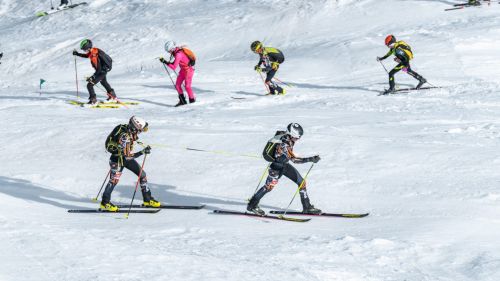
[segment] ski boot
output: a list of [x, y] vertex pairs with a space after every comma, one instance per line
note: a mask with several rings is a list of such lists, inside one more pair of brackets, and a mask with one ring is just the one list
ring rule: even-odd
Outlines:
[[258, 205], [254, 206], [250, 206], [250, 203], [247, 207], [247, 211], [248, 211], [257, 215], [261, 216], [265, 216], [265, 211], [261, 209]]
[[395, 92], [394, 88], [388, 88], [390, 89], [386, 89], [382, 94], [382, 95], [386, 95], [391, 94]]
[[320, 214], [323, 212], [319, 209], [314, 207], [313, 205], [309, 205], [307, 208], [303, 208], [303, 213], [306, 214]]
[[110, 202], [107, 203], [101, 202], [99, 210], [103, 211], [112, 212], [116, 212], [120, 209], [119, 208]]
[[97, 99], [95, 98], [90, 98], [88, 103], [86, 104], [91, 105], [95, 105], [97, 103]]
[[192, 98], [189, 98], [189, 103], [192, 104], [190, 103], [195, 103], [196, 101], [196, 99], [194, 98], [190, 99]]
[[143, 206], [147, 207], [158, 208], [161, 206], [161, 203], [153, 198], [152, 197], [149, 201], [145, 201], [143, 202]]
[[179, 102], [174, 106], [176, 107], [181, 106], [187, 104], [187, 102], [184, 96], [185, 95], [179, 95]]
[[116, 95], [114, 91], [115, 90], [111, 90], [111, 91], [107, 93], [108, 96], [106, 100], [108, 101], [110, 100], [114, 100], [116, 99]]
[[422, 86], [422, 85], [426, 83], [428, 81], [424, 78], [420, 78], [422, 79], [419, 79], [419, 83], [416, 87], [416, 89], [420, 89]]

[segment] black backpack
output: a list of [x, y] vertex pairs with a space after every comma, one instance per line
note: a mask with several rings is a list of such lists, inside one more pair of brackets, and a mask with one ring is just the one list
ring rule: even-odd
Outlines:
[[112, 67], [112, 58], [107, 54], [103, 51], [99, 49], [99, 53], [98, 55], [103, 69], [107, 72], [111, 71]]
[[118, 144], [119, 139], [118, 139], [122, 133], [122, 132], [126, 132], [128, 126], [124, 124], [120, 125], [119, 125], [113, 129], [113, 130], [108, 136], [106, 139], [105, 143], [105, 147], [107, 151], [113, 154], [117, 154], [119, 153]]
[[282, 137], [287, 133], [284, 131], [278, 131], [274, 134], [276, 135], [268, 141], [263, 151], [263, 157], [266, 161], [271, 162], [273, 162], [277, 159], [273, 158], [275, 157], [276, 147], [280, 144], [282, 143]]

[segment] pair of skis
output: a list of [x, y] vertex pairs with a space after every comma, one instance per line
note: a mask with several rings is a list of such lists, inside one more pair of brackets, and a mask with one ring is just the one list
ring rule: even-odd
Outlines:
[[[157, 208], [149, 207], [139, 204], [134, 204], [130, 213], [145, 213], [152, 214], [157, 213], [163, 209], [169, 209], [192, 210], [197, 210], [201, 209], [205, 207], [205, 205], [170, 205], [166, 204], [161, 206]], [[128, 209], [131, 205], [122, 204], [118, 204], [120, 205], [116, 205], [120, 210], [114, 212], [97, 209], [71, 209], [67, 211], [70, 213], [129, 213]]]
[[380, 93], [379, 96], [384, 95], [388, 95], [395, 94], [403, 92], [406, 92], [423, 90], [438, 89], [443, 87], [439, 87], [431, 86], [429, 87], [423, 87], [416, 89], [418, 88], [403, 88], [397, 89], [391, 92], [387, 92], [385, 91]]
[[42, 11], [35, 13], [36, 17], [42, 17], [50, 15], [56, 13], [60, 12], [77, 7], [82, 5], [86, 5], [89, 3], [85, 2], [79, 2], [81, 3], [77, 3], [56, 9], [55, 9], [48, 11]]
[[[454, 3], [453, 8], [448, 8], [443, 11], [449, 11], [462, 9], [470, 7], [480, 7], [482, 6], [480, 2], [477, 3], [479, 4], [473, 4], [465, 3], [455, 4]], [[490, 6], [492, 1], [488, 0], [484, 0], [481, 2], [488, 3]], [[498, 2], [499, 3], [500, 5], [500, 2]]]
[[98, 101], [97, 103], [93, 104], [87, 104], [87, 103], [75, 100], [70, 100], [69, 103], [73, 105], [90, 108], [120, 108], [121, 106], [132, 105], [138, 105], [139, 103], [140, 102], [136, 102], [106, 101]]
[[[253, 217], [268, 219], [282, 220], [294, 222], [306, 222], [312, 220], [309, 218], [298, 218], [288, 217], [284, 216], [285, 212], [281, 211], [273, 210], [269, 212], [273, 215], [264, 215], [258, 215], [253, 213], [236, 211], [226, 210], [215, 210], [212, 212], [216, 214], [231, 215], [237, 215]], [[331, 217], [350, 218], [361, 218], [365, 217], [369, 215], [369, 213], [350, 214], [344, 213], [330, 213], [310, 214], [294, 211], [290, 211], [285, 214], [292, 215], [315, 216]]]

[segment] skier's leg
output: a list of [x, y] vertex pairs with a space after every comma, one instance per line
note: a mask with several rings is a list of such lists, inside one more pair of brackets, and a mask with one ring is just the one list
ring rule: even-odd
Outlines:
[[395, 86], [394, 75], [401, 70], [404, 66], [402, 63], [400, 63], [394, 67], [389, 73], [389, 90], [392, 91], [394, 90]]
[[189, 102], [192, 103], [194, 103], [196, 99], [196, 98], [191, 86], [192, 84], [192, 79], [194, 74], [194, 70], [192, 69], [191, 69], [187, 71], [185, 81], [185, 88], [189, 98]]
[[265, 185], [260, 188], [252, 197], [249, 202], [247, 206], [247, 210], [253, 212], [257, 214], [264, 215], [265, 213], [258, 206], [259, 202], [264, 196], [266, 194], [271, 191], [278, 182], [279, 178], [281, 177], [282, 173], [281, 167], [273, 163], [269, 169], [268, 176], [266, 180]]
[[116, 95], [114, 90], [110, 85], [107, 80], [107, 72], [103, 77], [100, 82], [103, 87], [105, 88], [108, 95], [108, 100], [116, 98]]
[[131, 171], [138, 176], [139, 176], [140, 173], [140, 185], [144, 203], [145, 202], [148, 202], [152, 200], [151, 192], [148, 186], [147, 178], [146, 173], [143, 169], [141, 173], [141, 167], [139, 163], [134, 159], [130, 159], [132, 160], [124, 160], [124, 167]]
[[277, 87], [277, 86], [272, 80], [275, 75], [277, 71], [277, 70], [271, 68], [267, 73], [267, 75], [265, 81], [265, 82], [268, 87], [270, 91], [270, 94], [275, 95], [280, 93], [278, 88]]
[[112, 194], [114, 188], [117, 184], [119, 181], [120, 177], [122, 173], [123, 167], [120, 167], [120, 166], [117, 159], [112, 157], [109, 162], [110, 166], [110, 177], [102, 196], [101, 208], [106, 206], [106, 204], [110, 203], [111, 197], [111, 192]]
[[182, 89], [182, 85], [186, 77], [186, 75], [185, 71], [181, 70], [179, 73], [179, 75], [177, 77], [176, 84], [175, 86], [178, 93], [179, 99], [179, 103], [175, 106], [178, 106], [183, 105], [187, 103]]
[[425, 83], [428, 81], [416, 72], [412, 70], [409, 64], [408, 64], [407, 68], [406, 66], [407, 72], [408, 74], [413, 77], [419, 81], [419, 84], [415, 87], [418, 89]]
[[322, 211], [321, 210], [314, 208], [314, 207], [310, 202], [306, 187], [306, 183], [303, 178], [295, 167], [294, 168], [291, 164], [287, 163], [284, 167], [283, 171], [283, 175], [285, 176], [297, 184], [298, 187], [301, 187], [299, 191], [300, 196], [302, 205], [303, 207], [303, 212], [312, 213], [319, 213]]
[[88, 82], [87, 87], [89, 94], [89, 103], [95, 103], [97, 101], [95, 92], [94, 88], [94, 84], [90, 82]]

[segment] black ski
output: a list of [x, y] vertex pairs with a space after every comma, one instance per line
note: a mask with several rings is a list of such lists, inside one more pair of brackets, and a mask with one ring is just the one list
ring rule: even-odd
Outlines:
[[394, 90], [391, 92], [387, 92], [385, 91], [379, 94], [379, 96], [382, 95], [388, 95], [395, 94], [399, 92], [417, 91], [421, 90], [438, 89], [443, 87], [438, 87], [430, 86], [428, 87], [423, 87], [416, 89], [418, 88], [402, 88]]
[[37, 18], [38, 17], [41, 17], [48, 16], [48, 15], [60, 12], [77, 7], [82, 5], [86, 5], [89, 3], [85, 2], [80, 2], [82, 3], [76, 3], [65, 7], [60, 9], [54, 9], [50, 11], [41, 11], [36, 13]]
[[[290, 211], [285, 214], [294, 215], [314, 216], [337, 217], [348, 218], [361, 218], [365, 217], [369, 215], [369, 213], [360, 213], [356, 214], [342, 213], [329, 213], [311, 214], [295, 211]], [[284, 214], [284, 211], [281, 211], [273, 210], [269, 212], [272, 214]]]
[[[169, 205], [167, 204], [163, 205], [163, 203], [160, 207], [156, 208], [142, 205], [143, 204], [134, 204], [133, 203], [132, 208], [138, 208], [157, 209], [177, 209], [192, 210], [196, 210], [201, 209], [205, 207], [205, 205]], [[131, 206], [129, 205], [116, 205], [117, 207], [122, 208], [127, 208]]]
[[[70, 213], [128, 213], [129, 211], [124, 209], [119, 210], [115, 212], [108, 211], [104, 211], [99, 209], [71, 209], [67, 211]], [[151, 214], [156, 213], [160, 211], [160, 209], [156, 209], [154, 210], [130, 210], [130, 214], [131, 213], [149, 213]]]
[[268, 219], [272, 219], [289, 221], [294, 222], [306, 222], [310, 220], [310, 219], [291, 218], [289, 217], [280, 216], [264, 215], [263, 216], [252, 213], [235, 211], [225, 210], [213, 210], [213, 213], [217, 214], [234, 215], [238, 215], [254, 217], [258, 217]]

